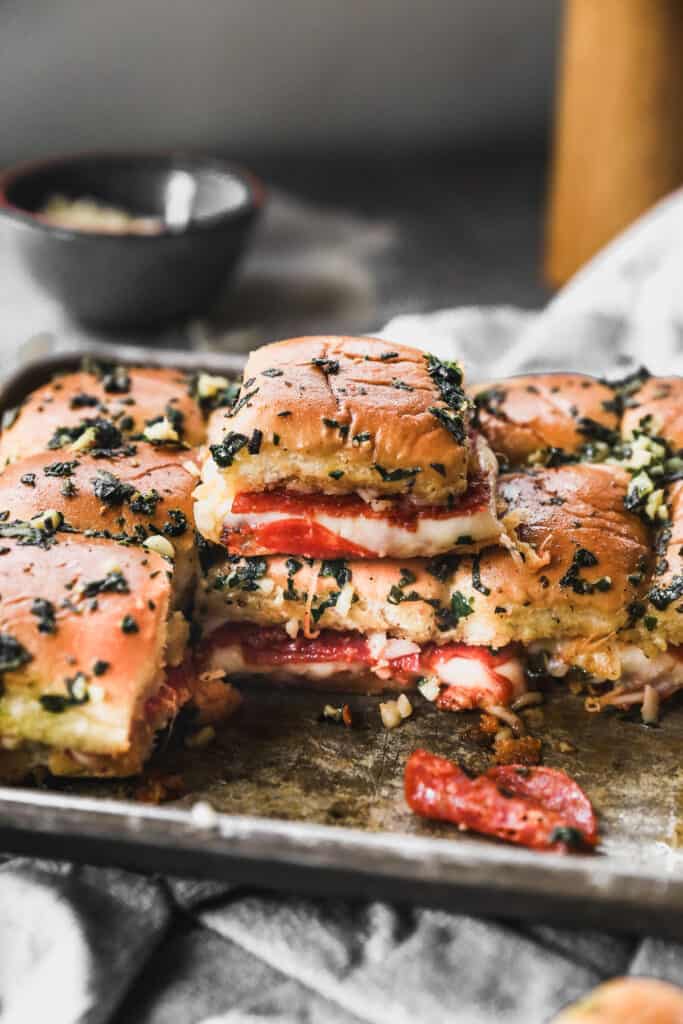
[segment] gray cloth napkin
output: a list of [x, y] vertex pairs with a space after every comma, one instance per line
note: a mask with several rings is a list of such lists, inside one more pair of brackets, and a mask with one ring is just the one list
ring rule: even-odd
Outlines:
[[[683, 945], [652, 939], [489, 921], [428, 909], [293, 898], [192, 880], [146, 879], [123, 871], [13, 859], [0, 866], [0, 1021], [4, 1024], [27, 1024], [47, 1018], [53, 1024], [258, 1024], [358, 1024], [480, 1024], [503, 1020], [511, 1024], [542, 1024], [568, 1002], [616, 973], [644, 974], [683, 983]], [[394, 319], [380, 333], [393, 340], [416, 344], [444, 356], [462, 358], [471, 380], [533, 369], [571, 368], [601, 373], [621, 373], [644, 361], [659, 373], [683, 370], [683, 299], [679, 281], [683, 232], [683, 198], [677, 195], [665, 201], [606, 250], [539, 315], [511, 309], [464, 309]], [[233, 343], [208, 325], [195, 325], [191, 337], [213, 347]]]

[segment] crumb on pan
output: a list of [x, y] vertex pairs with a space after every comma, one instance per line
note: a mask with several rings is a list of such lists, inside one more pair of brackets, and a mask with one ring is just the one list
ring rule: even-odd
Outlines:
[[379, 705], [382, 722], [385, 728], [390, 729], [396, 728], [400, 724], [402, 720], [406, 719], [412, 715], [413, 709], [411, 702], [405, 694], [401, 694], [397, 699], [383, 702]]
[[496, 763], [500, 765], [506, 764], [535, 765], [541, 762], [541, 750], [542, 744], [540, 740], [530, 736], [524, 736], [517, 738], [511, 737], [502, 739], [496, 742], [494, 748], [494, 758]]
[[156, 805], [177, 799], [185, 793], [185, 784], [183, 778], [179, 773], [144, 778], [132, 793], [133, 799], [139, 802]]

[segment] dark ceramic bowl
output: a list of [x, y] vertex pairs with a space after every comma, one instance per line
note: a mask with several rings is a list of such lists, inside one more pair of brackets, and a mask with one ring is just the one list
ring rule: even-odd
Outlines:
[[[220, 160], [184, 154], [80, 154], [16, 166], [0, 174], [0, 216], [13, 226], [12, 236], [33, 279], [59, 300], [76, 319], [101, 328], [147, 327], [206, 312], [221, 292], [244, 250], [248, 234], [264, 202], [264, 189], [253, 176]], [[136, 215], [161, 220], [160, 230], [152, 234], [113, 234], [55, 226], [42, 219], [40, 211], [55, 194], [76, 200], [87, 197]]]

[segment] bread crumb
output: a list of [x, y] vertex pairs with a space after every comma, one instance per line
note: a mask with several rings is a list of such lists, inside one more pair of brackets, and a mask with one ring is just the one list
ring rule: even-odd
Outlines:
[[479, 725], [480, 730], [485, 734], [493, 736], [500, 730], [500, 722], [496, 717], [487, 713], [484, 713], [480, 716]]
[[133, 797], [136, 801], [155, 805], [176, 799], [183, 795], [185, 787], [183, 777], [177, 773], [173, 775], [164, 775], [145, 779], [138, 785], [133, 793]]
[[211, 725], [206, 725], [195, 732], [189, 735], [185, 739], [185, 746], [191, 749], [198, 748], [202, 748], [208, 745], [214, 740], [216, 735], [215, 730]]
[[495, 762], [501, 765], [506, 764], [535, 765], [540, 763], [541, 757], [541, 740], [528, 736], [516, 738], [507, 738], [496, 742], [494, 749]]

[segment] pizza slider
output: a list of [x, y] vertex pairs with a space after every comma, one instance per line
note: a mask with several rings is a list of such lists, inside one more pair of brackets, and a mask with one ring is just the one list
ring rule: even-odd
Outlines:
[[299, 338], [266, 346], [250, 355], [240, 395], [232, 409], [215, 411], [209, 423], [209, 452], [197, 493], [196, 518], [198, 529], [208, 539], [224, 545], [232, 554], [293, 554], [311, 557], [398, 558], [431, 555], [489, 540], [500, 532], [495, 509], [496, 462], [485, 442], [469, 430], [470, 407], [462, 388], [462, 373], [456, 364], [444, 363], [420, 351], [369, 338]]
[[71, 458], [88, 451], [107, 451], [128, 445], [137, 438], [153, 444], [172, 446], [201, 444], [205, 436], [205, 422], [200, 405], [191, 392], [193, 383], [185, 373], [171, 369], [115, 366], [105, 368], [93, 365], [93, 368], [56, 376], [47, 384], [32, 392], [6, 421], [0, 440], [0, 467], [46, 450], [57, 452], [56, 457]]
[[488, 441], [495, 454], [511, 468], [526, 465], [552, 465], [577, 457], [594, 457], [617, 437], [620, 407], [619, 400], [611, 386], [588, 375], [569, 373], [551, 373], [513, 377], [506, 380], [485, 383], [469, 389], [475, 405], [475, 422]]
[[166, 556], [173, 569], [173, 607], [186, 605], [191, 597], [195, 581], [197, 562], [192, 513], [192, 495], [198, 472], [194, 453], [137, 442], [134, 452], [106, 453], [98, 455], [83, 453], [41, 452], [8, 466], [0, 478], [0, 512], [4, 517], [5, 526], [15, 520], [29, 521], [39, 510], [51, 509], [59, 513], [68, 529], [136, 544]]
[[137, 773], [151, 753], [155, 737], [193, 697], [193, 680], [180, 663], [184, 650], [173, 635], [174, 618], [170, 613], [171, 586], [165, 559], [153, 552], [101, 539], [61, 533], [44, 524], [20, 539], [3, 536], [0, 551], [0, 670], [3, 676], [0, 703], [0, 771], [27, 770], [44, 764], [55, 775], [125, 776]]

